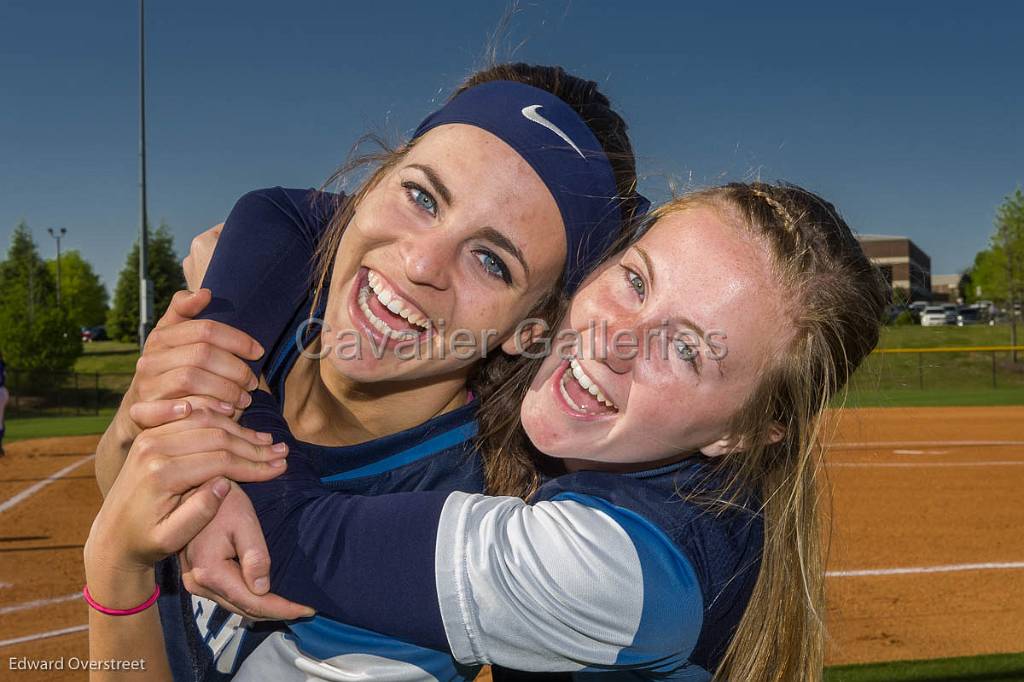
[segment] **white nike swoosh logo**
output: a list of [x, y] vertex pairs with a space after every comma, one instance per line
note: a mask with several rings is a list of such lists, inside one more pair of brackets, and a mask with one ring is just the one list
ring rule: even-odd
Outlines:
[[586, 158], [582, 152], [567, 134], [550, 121], [540, 115], [537, 111], [543, 107], [535, 104], [522, 108], [521, 113], [526, 119], [539, 124], [552, 131], [573, 148], [582, 158]]

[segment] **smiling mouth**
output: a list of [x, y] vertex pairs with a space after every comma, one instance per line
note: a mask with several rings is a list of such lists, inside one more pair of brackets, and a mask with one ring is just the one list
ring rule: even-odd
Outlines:
[[365, 267], [360, 273], [357, 280], [358, 287], [357, 302], [360, 309], [370, 326], [385, 339], [405, 340], [425, 335], [430, 327], [430, 319], [413, 304], [396, 294], [387, 281], [380, 273]]
[[597, 417], [617, 414], [619, 410], [617, 406], [605, 396], [603, 392], [595, 381], [587, 375], [575, 355], [567, 361], [562, 369], [561, 376], [557, 377], [558, 391], [566, 406], [575, 416], [588, 417]]

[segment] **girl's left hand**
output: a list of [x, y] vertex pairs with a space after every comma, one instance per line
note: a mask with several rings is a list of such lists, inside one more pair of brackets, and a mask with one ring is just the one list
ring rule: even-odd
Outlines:
[[208, 427], [208, 415], [198, 414], [185, 419], [146, 431], [135, 440], [125, 463], [94, 521], [85, 549], [86, 573], [108, 578], [116, 574], [133, 575], [148, 572], [157, 561], [180, 550], [213, 518], [230, 489], [228, 478], [244, 482], [266, 481], [285, 471], [285, 455], [253, 444], [241, 436]]

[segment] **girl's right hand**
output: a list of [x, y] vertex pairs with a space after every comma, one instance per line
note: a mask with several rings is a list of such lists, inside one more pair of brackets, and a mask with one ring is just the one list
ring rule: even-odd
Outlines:
[[106, 576], [122, 574], [127, 575], [151, 569], [156, 561], [179, 550], [211, 520], [230, 486], [225, 478], [249, 482], [270, 480], [285, 471], [287, 447], [270, 445], [269, 436], [244, 429], [226, 416], [185, 407], [183, 419], [144, 432], [136, 439], [122, 468], [93, 524], [85, 550], [86, 566]]

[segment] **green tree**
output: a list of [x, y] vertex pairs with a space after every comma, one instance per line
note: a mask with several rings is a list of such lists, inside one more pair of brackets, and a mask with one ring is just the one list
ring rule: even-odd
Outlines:
[[[166, 309], [174, 293], [186, 287], [180, 260], [174, 250], [173, 237], [165, 224], [161, 224], [149, 240], [148, 274], [153, 283], [154, 295], [154, 321], [159, 318]], [[107, 332], [113, 338], [126, 341], [137, 340], [139, 319], [139, 275], [138, 264], [139, 246], [137, 241], [130, 251], [115, 288], [113, 304], [107, 316]]]
[[[105, 324], [109, 295], [90, 263], [84, 259], [76, 249], [61, 254], [61, 297], [62, 305], [70, 319], [79, 326], [92, 327]], [[54, 258], [46, 263], [52, 277], [56, 282], [57, 272], [57, 264]]]
[[83, 349], [77, 326], [56, 306], [55, 283], [39, 253], [28, 226], [22, 221], [15, 229], [6, 259], [0, 265], [0, 343], [6, 363], [13, 368], [40, 372], [30, 380], [41, 383], [46, 382], [45, 373], [70, 371]]
[[[992, 246], [1001, 250], [1006, 296], [1009, 307], [1011, 322], [1011, 344], [1016, 346], [1018, 341], [1017, 332], [1017, 306], [1024, 298], [1024, 193], [1019, 187], [1014, 193], [1008, 196], [998, 210], [996, 220], [996, 230], [992, 238]], [[1013, 354], [1014, 363], [1018, 359], [1016, 350]]]
[[999, 246], [993, 246], [988, 249], [981, 251], [976, 254], [974, 265], [971, 269], [971, 277], [974, 291], [977, 299], [1004, 302], [1008, 300], [1008, 291], [1006, 285], [1006, 261], [1005, 254]]

